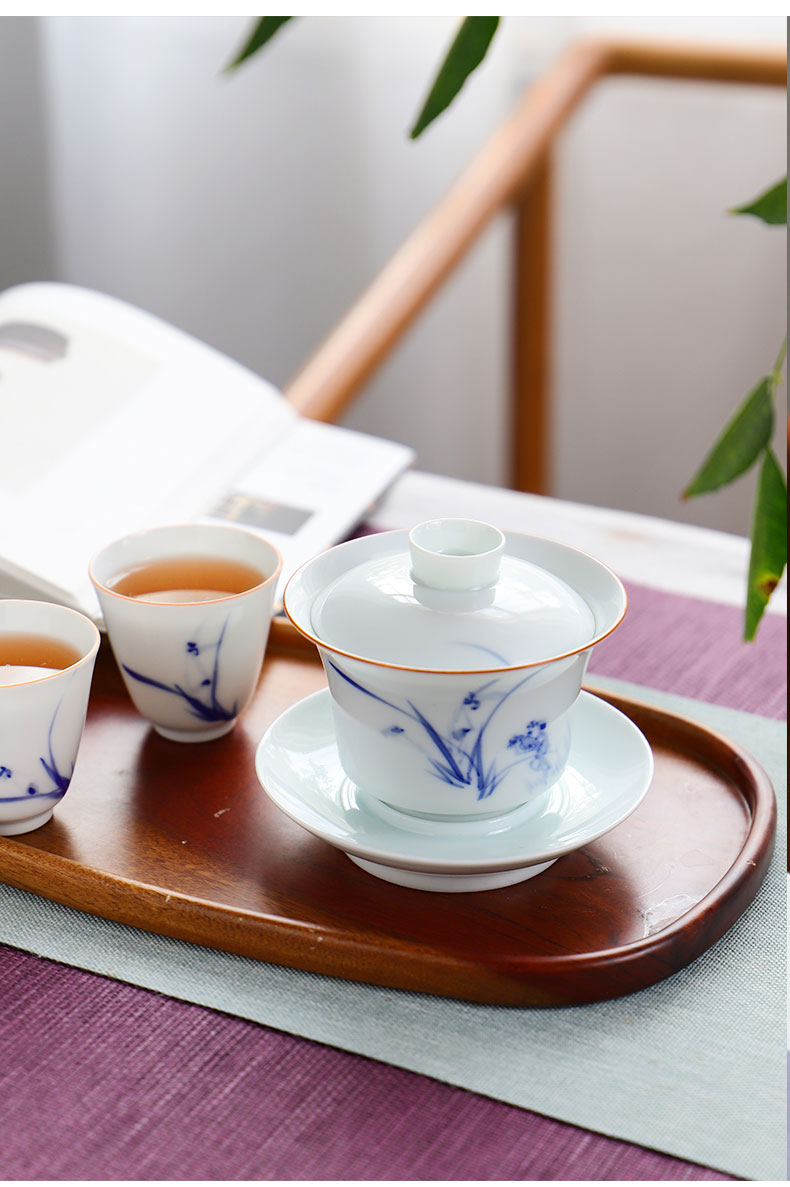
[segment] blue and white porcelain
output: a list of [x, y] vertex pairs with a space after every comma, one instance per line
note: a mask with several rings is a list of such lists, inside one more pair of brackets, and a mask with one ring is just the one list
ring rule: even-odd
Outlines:
[[653, 775], [653, 757], [645, 737], [626, 716], [601, 699], [583, 691], [570, 712], [572, 739], [567, 766], [543, 798], [496, 816], [454, 821], [430, 819], [394, 810], [361, 790], [346, 775], [337, 749], [330, 693], [323, 689], [292, 706], [271, 725], [256, 751], [256, 770], [263, 788], [277, 806], [306, 830], [346, 853], [361, 868], [386, 881], [418, 889], [446, 892], [482, 891], [514, 884], [539, 874], [559, 858], [595, 840], [626, 820], [644, 798]]
[[[251, 699], [258, 680], [269, 632], [281, 556], [276, 548], [255, 533], [228, 525], [193, 523], [152, 528], [128, 535], [103, 548], [90, 562], [90, 576], [98, 596], [113, 651], [127, 689], [137, 709], [163, 737], [180, 742], [210, 741], [228, 733]], [[200, 601], [150, 601], [121, 594], [110, 585], [120, 574], [152, 561], [180, 556], [220, 558], [240, 562], [262, 573], [262, 583], [242, 592]]]
[[99, 632], [88, 618], [69, 608], [44, 602], [8, 599], [0, 601], [0, 636], [37, 636], [56, 640], [68, 646], [79, 658], [65, 669], [26, 668], [0, 664], [0, 835], [13, 836], [29, 832], [46, 824], [71, 783], [86, 716], [92, 675], [100, 640]]
[[434, 520], [406, 532], [383, 533], [344, 543], [311, 560], [291, 578], [284, 595], [284, 609], [297, 629], [316, 643], [327, 675], [339, 757], [346, 774], [363, 792], [402, 812], [448, 819], [501, 815], [544, 794], [563, 775], [571, 743], [570, 711], [578, 696], [592, 647], [616, 628], [626, 611], [623, 585], [606, 566], [573, 548], [469, 520]]

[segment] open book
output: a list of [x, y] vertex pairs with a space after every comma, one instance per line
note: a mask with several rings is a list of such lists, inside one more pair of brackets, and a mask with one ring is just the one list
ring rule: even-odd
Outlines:
[[87, 575], [88, 562], [97, 549], [123, 533], [158, 524], [217, 518], [261, 532], [281, 550], [285, 565], [279, 588], [304, 560], [348, 534], [414, 456], [406, 446], [301, 418], [272, 385], [213, 349], [151, 315], [108, 296], [60, 283], [15, 286], [0, 295], [0, 597], [35, 597], [67, 604], [100, 621], [99, 606]]

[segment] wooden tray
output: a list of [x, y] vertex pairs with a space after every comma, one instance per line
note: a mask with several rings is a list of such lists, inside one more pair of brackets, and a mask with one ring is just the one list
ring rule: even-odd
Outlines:
[[137, 717], [105, 643], [100, 651], [85, 734], [72, 787], [44, 828], [17, 838], [0, 838], [0, 879], [61, 903], [143, 929], [271, 962], [354, 980], [476, 1001], [534, 1006], [572, 1004], [615, 997], [646, 987], [683, 967], [718, 940], [750, 903], [767, 869], [775, 830], [774, 792], [764, 770], [742, 749], [706, 728], [643, 704], [598, 692], [630, 716], [649, 738], [657, 761], [653, 786], [635, 814], [606, 836], [559, 860], [535, 880], [488, 892], [442, 895], [397, 887], [366, 874], [341, 853], [297, 826], [269, 801], [254, 776], [254, 753], [264, 729], [283, 709], [326, 684], [316, 652], [286, 624], [275, 621], [257, 697], [229, 736], [193, 747], [165, 741]]

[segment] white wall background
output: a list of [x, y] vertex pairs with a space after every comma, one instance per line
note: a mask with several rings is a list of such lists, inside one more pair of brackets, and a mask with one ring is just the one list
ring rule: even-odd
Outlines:
[[[784, 45], [784, 22], [778, 18], [698, 18], [685, 22], [506, 17], [486, 60], [449, 113], [414, 144], [405, 135], [454, 28], [450, 18], [310, 17], [286, 27], [268, 49], [229, 79], [220, 72], [250, 27], [246, 17], [0, 17], [0, 103], [15, 118], [0, 122], [0, 287], [36, 278], [62, 280], [103, 290], [155, 312], [284, 385], [512, 107], [523, 87], [574, 37], [600, 31]], [[778, 90], [619, 80], [603, 84], [561, 138], [557, 164], [554, 494], [747, 533], [751, 482], [682, 506], [678, 494], [737, 402], [775, 359], [785, 326], [785, 232], [723, 214], [728, 207], [755, 195], [785, 172], [785, 96]], [[373, 382], [347, 423], [415, 445], [421, 468], [497, 483], [505, 479], [508, 226], [504, 222], [488, 234]]]

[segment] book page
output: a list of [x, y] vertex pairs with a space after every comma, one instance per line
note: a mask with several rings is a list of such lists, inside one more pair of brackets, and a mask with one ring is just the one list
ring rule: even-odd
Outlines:
[[223, 495], [237, 473], [275, 444], [297, 419], [296, 413], [269, 383], [205, 345], [145, 313], [108, 297], [65, 285], [23, 285], [0, 296], [0, 447], [9, 464], [0, 467], [0, 567], [18, 579], [26, 574], [47, 598], [60, 589], [66, 602], [87, 608], [98, 606], [87, 576], [88, 560], [101, 545], [126, 532], [154, 524], [194, 519], [207, 504]]
[[152, 378], [159, 364], [149, 355], [101, 331], [91, 330], [68, 317], [48, 318], [46, 323], [27, 320], [15, 321], [0, 317], [0, 399], [2, 439], [14, 446], [5, 450], [0, 473], [0, 489], [8, 494], [20, 495], [34, 487], [41, 475], [64, 458], [79, 443], [102, 426]]
[[262, 532], [281, 552], [285, 561], [279, 591], [293, 571], [312, 555], [346, 536], [414, 456], [408, 448], [357, 432], [302, 419], [271, 384], [218, 352], [152, 316], [112, 298], [65, 284], [23, 285], [0, 295], [0, 449], [6, 465], [0, 465], [0, 596], [37, 596], [74, 606], [100, 621], [98, 602], [87, 575], [92, 554], [114, 538], [148, 526], [215, 518]]

